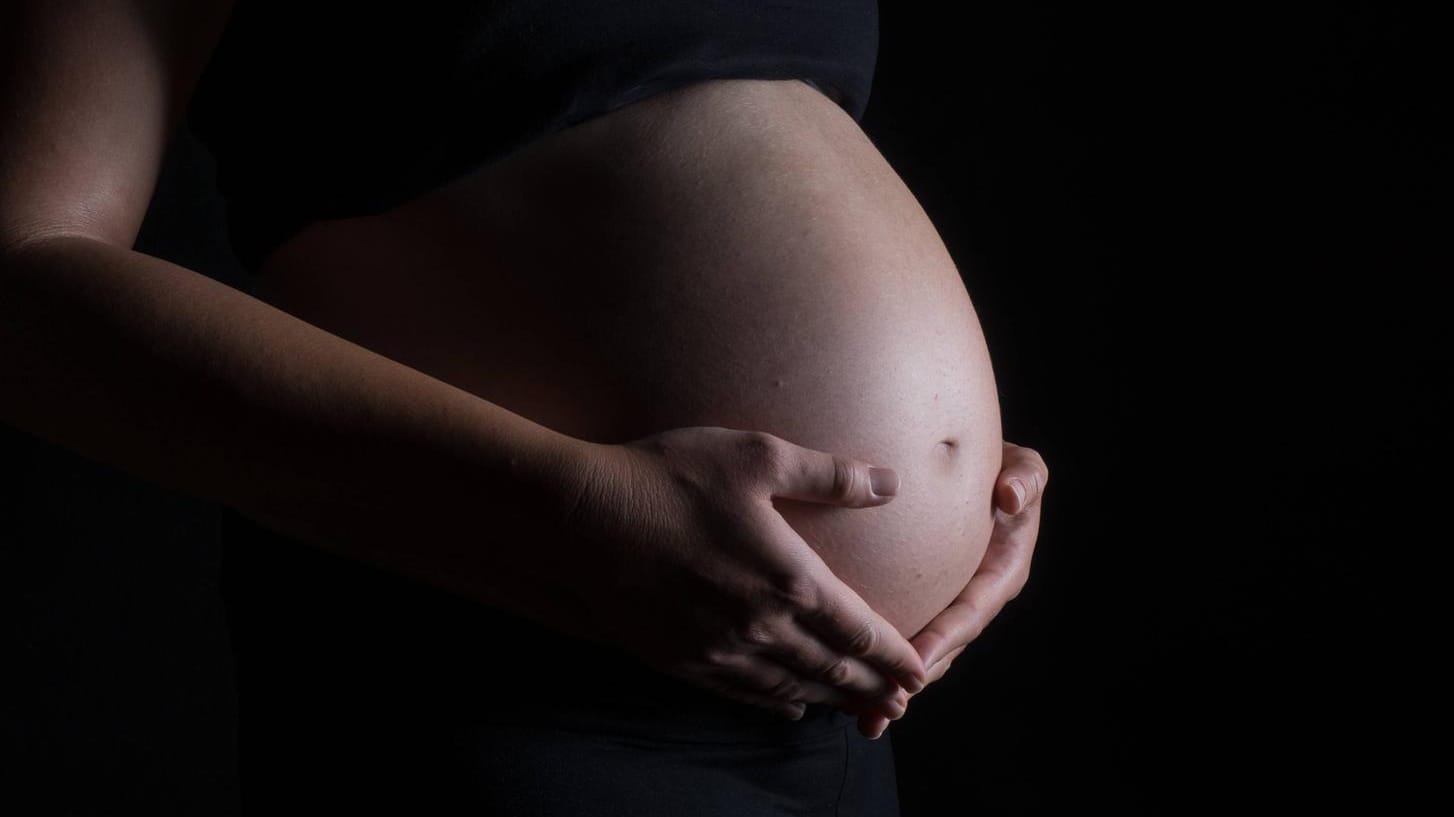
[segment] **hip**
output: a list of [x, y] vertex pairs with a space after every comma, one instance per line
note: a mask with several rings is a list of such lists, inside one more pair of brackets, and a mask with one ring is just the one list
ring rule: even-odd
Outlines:
[[237, 670], [240, 775], [246, 812], [269, 813], [279, 806], [396, 806], [416, 811], [423, 805], [476, 807], [490, 813], [519, 815], [696, 814], [705, 815], [850, 814], [840, 808], [867, 808], [865, 815], [898, 813], [892, 752], [887, 736], [872, 742], [857, 733], [852, 716], [816, 704], [796, 723], [696, 688], [652, 670], [626, 654], [552, 632], [533, 623], [283, 537], [224, 507], [222, 587]]

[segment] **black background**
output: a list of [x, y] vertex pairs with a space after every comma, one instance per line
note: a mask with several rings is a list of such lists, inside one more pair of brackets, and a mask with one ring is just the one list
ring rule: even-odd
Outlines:
[[[929, 212], [966, 279], [995, 359], [1008, 439], [1038, 448], [1052, 467], [1035, 567], [1027, 589], [892, 730], [906, 816], [1097, 806], [1164, 810], [1199, 805], [1385, 805], [1405, 796], [1435, 768], [1406, 746], [1433, 725], [1431, 658], [1443, 642], [1420, 637], [1435, 591], [1430, 558], [1449, 543], [1440, 483], [1448, 456], [1451, 359], [1446, 304], [1433, 291], [1452, 269], [1446, 232], [1449, 137], [1434, 125], [1448, 111], [1432, 24], [1388, 4], [1118, 5], [968, 4], [950, 21], [936, 5], [882, 4], [879, 65], [864, 127]], [[0, 595], [5, 601], [5, 798], [43, 796], [54, 812], [236, 813], [234, 697], [217, 583], [216, 510], [4, 427], [0, 450], [11, 484], [0, 500]], [[172, 152], [137, 247], [246, 289], [222, 232], [208, 157], [183, 133]]]

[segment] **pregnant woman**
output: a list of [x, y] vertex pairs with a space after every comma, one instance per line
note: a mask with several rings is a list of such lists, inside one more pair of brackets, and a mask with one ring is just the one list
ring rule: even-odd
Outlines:
[[[169, 486], [223, 503], [224, 590], [237, 665], [243, 805], [262, 814], [299, 806], [497, 814], [896, 814], [889, 742], [873, 740], [1025, 583], [1047, 471], [1035, 452], [1002, 442], [993, 370], [968, 292], [928, 217], [861, 129], [877, 51], [874, 3], [722, 3], [453, 2], [409, 7], [326, 3], [17, 3], [5, 13], [7, 68], [0, 130], [1, 328], [4, 420]], [[169, 139], [184, 116], [216, 156], [234, 245], [253, 277], [250, 295], [131, 249]]]

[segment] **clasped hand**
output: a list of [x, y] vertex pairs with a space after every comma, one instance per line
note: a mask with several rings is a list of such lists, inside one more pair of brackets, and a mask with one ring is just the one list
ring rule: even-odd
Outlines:
[[[995, 518], [992, 534], [984, 559], [956, 599], [910, 640], [922, 659], [929, 685], [943, 677], [955, 659], [977, 638], [1007, 603], [1017, 597], [1027, 582], [1040, 523], [1041, 498], [1048, 479], [1048, 468], [1040, 454], [1032, 449], [1005, 441], [1002, 466], [994, 487]], [[872, 738], [880, 737], [890, 719], [875, 708], [843, 708], [859, 717], [859, 733]], [[908, 700], [917, 692], [899, 693], [906, 711]]]
[[906, 711], [909, 696], [941, 677], [964, 648], [1025, 584], [1039, 523], [1039, 501], [1048, 473], [1037, 452], [1008, 443], [994, 493], [996, 520], [984, 560], [959, 597], [910, 641], [837, 577], [772, 506], [773, 497], [854, 507], [873, 507], [890, 501], [898, 485], [890, 468], [880, 471], [862, 460], [805, 448], [768, 433], [713, 427], [685, 427], [616, 445], [591, 444], [586, 468], [569, 492], [562, 516], [565, 531], [583, 545], [551, 578], [550, 598], [570, 599], [589, 616], [555, 615], [558, 625], [586, 638], [626, 648], [655, 669], [722, 695], [797, 719], [807, 703], [825, 703], [859, 716], [859, 731], [874, 738]]

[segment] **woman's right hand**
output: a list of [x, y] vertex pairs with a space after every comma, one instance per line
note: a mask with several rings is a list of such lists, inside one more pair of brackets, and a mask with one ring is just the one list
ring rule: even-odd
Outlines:
[[856, 459], [807, 449], [765, 432], [702, 426], [673, 429], [617, 445], [600, 445], [590, 473], [564, 524], [583, 545], [577, 588], [593, 621], [580, 623], [598, 640], [624, 647], [654, 668], [708, 690], [797, 719], [806, 703], [826, 703], [855, 710], [876, 708], [894, 719], [902, 715], [910, 692], [922, 689], [927, 675], [918, 652], [899, 632], [835, 575], [771, 504], [774, 497], [862, 508], [887, 504], [897, 487], [897, 474]]

